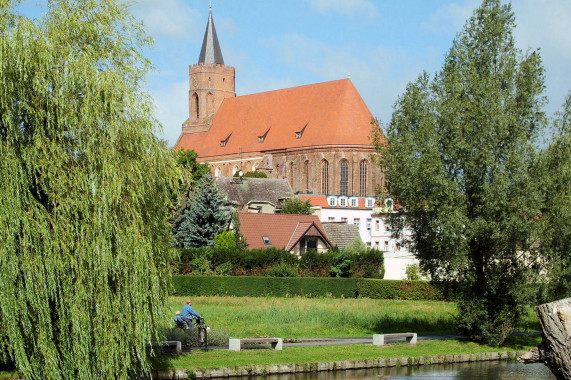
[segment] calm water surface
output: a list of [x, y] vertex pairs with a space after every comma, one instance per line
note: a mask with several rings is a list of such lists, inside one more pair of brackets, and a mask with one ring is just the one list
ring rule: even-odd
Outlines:
[[479, 362], [477, 363], [463, 363], [443, 365], [437, 365], [414, 367], [386, 368], [339, 371], [311, 373], [284, 375], [274, 375], [262, 377], [266, 380], [319, 380], [342, 379], [376, 380], [421, 379], [465, 380], [470, 379], [509, 380], [554, 380], [555, 378], [544, 364], [523, 364], [516, 362]]

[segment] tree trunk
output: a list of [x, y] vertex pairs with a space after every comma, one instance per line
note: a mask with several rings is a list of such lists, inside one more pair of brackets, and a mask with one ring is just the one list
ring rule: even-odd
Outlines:
[[559, 380], [571, 380], [571, 298], [564, 299], [541, 305], [535, 307], [542, 329], [542, 341], [538, 347], [532, 349], [525, 354], [519, 357], [519, 362], [527, 363], [543, 362]]

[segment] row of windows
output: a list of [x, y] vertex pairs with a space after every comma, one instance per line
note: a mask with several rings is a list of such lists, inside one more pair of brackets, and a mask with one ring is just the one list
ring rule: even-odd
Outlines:
[[[328, 205], [331, 207], [337, 207], [335, 206], [344, 207], [349, 207], [354, 208], [358, 207], [358, 198], [354, 197], [349, 198], [345, 196], [339, 196], [341, 197], [333, 196], [329, 196], [327, 199]], [[375, 198], [365, 198], [365, 208], [373, 208], [375, 203]]]

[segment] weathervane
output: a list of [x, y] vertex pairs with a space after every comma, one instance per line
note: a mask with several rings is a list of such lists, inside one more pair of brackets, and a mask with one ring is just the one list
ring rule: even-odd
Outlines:
[[212, 0], [209, 0], [209, 10], [213, 9], [212, 8]]

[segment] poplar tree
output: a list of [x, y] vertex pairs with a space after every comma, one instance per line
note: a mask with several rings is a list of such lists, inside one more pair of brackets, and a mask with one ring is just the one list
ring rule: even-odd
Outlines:
[[546, 295], [550, 300], [568, 297], [571, 292], [571, 91], [566, 98], [562, 110], [554, 121], [554, 133], [553, 138], [547, 149], [543, 151], [537, 167], [536, 178], [542, 181], [543, 196], [541, 221], [542, 227], [540, 242], [545, 264], [547, 264], [545, 281], [549, 291]]
[[215, 185], [214, 180], [210, 175], [206, 175], [201, 179], [196, 188], [191, 194], [186, 207], [182, 213], [182, 217], [177, 220], [173, 226], [174, 238], [175, 238], [177, 247], [186, 248], [213, 246], [215, 237], [224, 231], [229, 225], [231, 217], [231, 212], [225, 208], [222, 198]]
[[425, 73], [408, 85], [404, 94], [398, 99], [388, 129], [388, 144], [383, 146], [377, 139], [377, 145], [383, 156], [381, 161], [388, 173], [388, 192], [398, 200], [403, 209], [392, 222], [394, 230], [407, 224], [413, 232], [411, 242], [421, 266], [435, 281], [455, 282], [458, 299], [458, 331], [473, 338], [500, 344], [521, 318], [531, 297], [529, 284], [538, 273], [537, 233], [541, 199], [538, 193], [537, 182], [530, 173], [536, 155], [535, 142], [545, 123], [543, 112], [544, 75], [539, 52], [533, 51], [523, 54], [514, 46], [514, 16], [510, 5], [502, 5], [499, 0], [484, 0], [455, 39], [445, 58], [443, 69], [432, 78]]
[[27, 379], [129, 379], [149, 370], [148, 353], [151, 342], [158, 339], [157, 325], [164, 317], [164, 303], [170, 287], [169, 266], [171, 255], [168, 218], [173, 166], [168, 150], [154, 135], [157, 124], [149, 95], [142, 90], [149, 63], [141, 54], [150, 41], [122, 3], [112, 0], [49, 0], [42, 19], [32, 20], [15, 13], [16, 1], [2, 1], [0, 5], [0, 341], [1, 359], [12, 361]]

